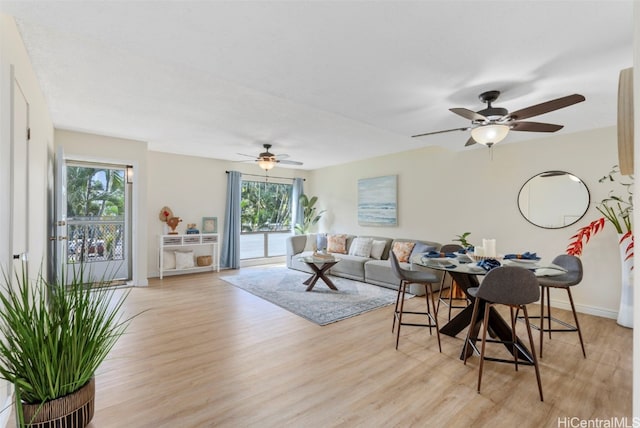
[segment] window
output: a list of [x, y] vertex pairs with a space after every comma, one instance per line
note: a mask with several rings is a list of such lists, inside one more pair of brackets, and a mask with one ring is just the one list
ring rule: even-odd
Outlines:
[[291, 235], [291, 200], [292, 184], [273, 183], [242, 180], [240, 259], [244, 259], [280, 256], [286, 254], [286, 238]]
[[79, 261], [88, 262], [104, 262], [124, 259], [125, 210], [125, 188], [124, 169], [107, 165], [100, 166], [78, 165], [69, 164], [66, 169], [67, 173], [67, 209], [68, 239], [67, 260], [70, 264]]

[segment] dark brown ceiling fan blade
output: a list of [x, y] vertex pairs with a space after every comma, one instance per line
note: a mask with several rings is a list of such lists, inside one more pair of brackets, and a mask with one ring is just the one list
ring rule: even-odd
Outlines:
[[444, 130], [419, 134], [415, 135], [412, 135], [412, 138], [425, 136], [455, 131], [466, 131], [472, 128], [468, 127], [463, 127], [461, 128], [457, 128]]
[[486, 117], [480, 114], [468, 109], [464, 108], [450, 108], [449, 110], [454, 113], [459, 115], [467, 119], [474, 121], [487, 121], [490, 120]]
[[472, 138], [474, 137], [469, 137], [469, 138], [466, 143], [465, 146], [465, 147], [470, 146], [478, 143]]
[[536, 116], [566, 107], [580, 102], [585, 101], [585, 97], [579, 94], [575, 94], [563, 97], [531, 106], [511, 113], [507, 116], [513, 120], [520, 120]]
[[531, 122], [526, 121], [522, 122], [515, 122], [509, 125], [513, 131], [518, 131], [541, 132], [556, 132], [564, 127], [563, 125], [551, 124], [547, 123]]

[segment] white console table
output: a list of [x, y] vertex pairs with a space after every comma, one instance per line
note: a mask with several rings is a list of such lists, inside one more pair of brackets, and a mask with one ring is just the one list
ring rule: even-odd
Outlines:
[[[159, 235], [159, 278], [162, 279], [165, 274], [178, 274], [191, 273], [205, 271], [220, 271], [219, 254], [219, 237], [217, 233], [204, 233], [206, 234], [163, 235]], [[180, 269], [174, 268], [166, 268], [164, 259], [165, 251], [193, 251], [194, 263], [193, 267]], [[208, 266], [197, 266], [196, 257], [209, 255], [212, 259], [212, 263]]]

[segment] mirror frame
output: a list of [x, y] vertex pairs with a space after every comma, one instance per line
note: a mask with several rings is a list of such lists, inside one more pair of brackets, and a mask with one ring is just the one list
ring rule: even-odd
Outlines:
[[[518, 209], [523, 218], [533, 225], [545, 229], [550, 229], [552, 230], [565, 228], [575, 224], [581, 220], [586, 214], [589, 209], [591, 201], [589, 189], [583, 180], [574, 174], [565, 171], [557, 170], [552, 170], [539, 173], [526, 180], [519, 190], [517, 197], [517, 203]], [[520, 204], [520, 197], [524, 188], [534, 179], [542, 176], [546, 174], [554, 174], [559, 175], [569, 175], [577, 178], [584, 188], [586, 192], [587, 200], [586, 204], [582, 213], [576, 220], [568, 224], [555, 227], [544, 226], [537, 224], [525, 215]]]

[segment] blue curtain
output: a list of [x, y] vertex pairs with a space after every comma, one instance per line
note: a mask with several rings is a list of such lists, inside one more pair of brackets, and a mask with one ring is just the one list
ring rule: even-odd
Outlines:
[[240, 267], [240, 243], [241, 221], [241, 205], [242, 177], [240, 172], [236, 171], [229, 171], [228, 174], [226, 212], [225, 218], [224, 233], [221, 252], [221, 266], [224, 267], [236, 269]]
[[304, 180], [301, 178], [293, 178], [292, 196], [291, 201], [292, 205], [291, 209], [292, 215], [292, 231], [295, 235], [295, 225], [298, 223], [302, 223], [304, 214], [303, 209], [299, 202], [300, 197], [304, 192], [303, 186]]

